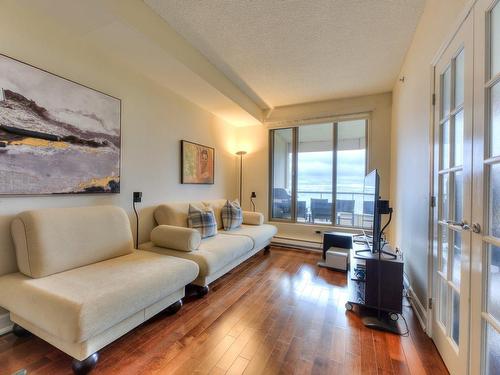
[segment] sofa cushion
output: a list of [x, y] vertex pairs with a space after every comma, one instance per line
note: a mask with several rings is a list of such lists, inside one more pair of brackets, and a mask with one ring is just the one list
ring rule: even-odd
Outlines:
[[199, 209], [189, 204], [188, 223], [188, 227], [197, 230], [201, 235], [201, 239], [211, 237], [217, 234], [217, 222], [215, 218], [214, 212], [212, 208], [206, 207]]
[[243, 225], [237, 228], [223, 233], [227, 235], [240, 236], [245, 236], [251, 239], [254, 247], [258, 246], [270, 241], [277, 232], [277, 228], [275, 226], [267, 224], [261, 225]]
[[192, 251], [197, 250], [201, 242], [201, 234], [195, 229], [165, 225], [158, 225], [151, 233], [151, 241], [157, 246], [183, 251]]
[[133, 242], [129, 219], [123, 209], [115, 206], [97, 206], [95, 207], [61, 208], [42, 209], [20, 213], [12, 223], [11, 230], [15, 246], [19, 270], [27, 276], [36, 277], [42, 277], [131, 253], [133, 249]]
[[11, 274], [0, 277], [0, 305], [10, 311], [53, 335], [69, 342], [82, 342], [102, 332], [134, 314], [153, 304], [182, 288], [197, 277], [198, 269], [196, 263], [177, 258], [165, 256], [145, 251], [134, 251], [134, 253], [37, 279], [33, 279], [18, 273]]
[[183, 227], [188, 227], [188, 218], [189, 206], [191, 205], [197, 208], [203, 208], [205, 205], [201, 202], [196, 202], [174, 202], [162, 204], [157, 207], [154, 212], [154, 217], [158, 225], [169, 225]]
[[222, 206], [221, 214], [223, 225], [224, 230], [226, 231], [237, 228], [241, 225], [243, 221], [243, 217], [242, 210], [238, 202], [230, 202], [229, 199], [223, 207]]
[[198, 250], [190, 252], [178, 251], [155, 246], [151, 243], [141, 245], [141, 249], [157, 252], [161, 254], [170, 255], [195, 261], [198, 265], [200, 269], [200, 275], [203, 276], [209, 275], [214, 273], [241, 257], [253, 249], [253, 242], [249, 237], [245, 236], [226, 235], [224, 231], [224, 234], [220, 233], [213, 237], [202, 240]]
[[262, 213], [256, 212], [243, 211], [243, 224], [254, 225], [262, 225], [264, 222], [264, 216]]

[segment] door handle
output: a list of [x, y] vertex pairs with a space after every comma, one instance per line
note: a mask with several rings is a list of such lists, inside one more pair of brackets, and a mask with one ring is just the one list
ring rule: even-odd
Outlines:
[[464, 230], [471, 230], [471, 228], [465, 221], [461, 221], [461, 222], [451, 220], [447, 220], [446, 222], [448, 225], [460, 227]]
[[472, 226], [472, 231], [477, 234], [481, 233], [481, 227], [479, 223], [474, 223]]

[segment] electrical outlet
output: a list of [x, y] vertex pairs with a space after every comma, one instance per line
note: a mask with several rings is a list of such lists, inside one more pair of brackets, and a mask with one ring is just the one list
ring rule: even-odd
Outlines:
[[256, 197], [256, 192], [251, 192], [251, 198], [256, 198], [257, 196]]
[[142, 192], [133, 192], [133, 202], [136, 203], [140, 203], [142, 200]]

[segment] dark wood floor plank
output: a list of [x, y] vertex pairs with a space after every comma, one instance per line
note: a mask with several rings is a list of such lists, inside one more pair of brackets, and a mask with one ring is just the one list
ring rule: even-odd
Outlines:
[[[412, 311], [405, 307], [410, 332], [409, 337], [401, 337], [364, 328], [356, 312], [346, 312], [344, 306], [346, 295], [346, 274], [316, 267], [319, 254], [273, 247], [270, 254], [258, 254], [212, 284], [210, 293], [203, 299], [185, 297], [183, 308], [174, 316], [160, 314], [125, 335], [101, 351], [100, 361], [94, 373], [98, 375], [123, 374], [173, 374], [177, 375], [200, 374], [220, 375], [301, 374], [447, 374], [446, 369], [433, 343], [422, 330]], [[22, 368], [35, 375], [70, 375], [71, 358], [55, 348], [35, 337], [19, 339], [10, 334], [0, 337], [0, 375], [9, 374]]]

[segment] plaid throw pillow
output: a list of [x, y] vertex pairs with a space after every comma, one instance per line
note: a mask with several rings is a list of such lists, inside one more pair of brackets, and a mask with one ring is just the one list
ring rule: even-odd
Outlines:
[[213, 210], [211, 208], [199, 209], [189, 204], [188, 221], [188, 227], [195, 229], [200, 232], [202, 238], [205, 238], [213, 236], [217, 234], [217, 224]]
[[242, 224], [243, 220], [242, 210], [240, 206], [237, 201], [231, 202], [228, 200], [224, 206], [223, 206], [221, 211], [223, 227], [225, 231], [237, 228]]

